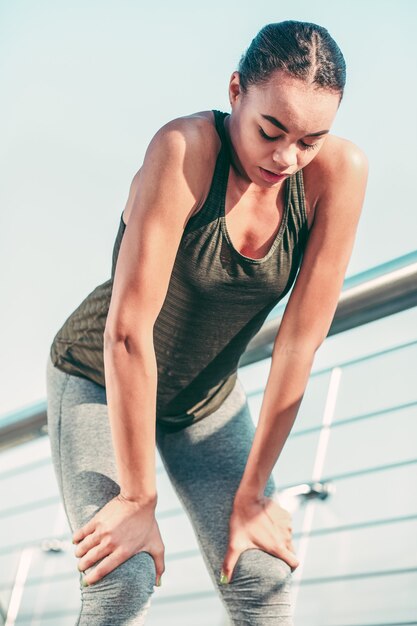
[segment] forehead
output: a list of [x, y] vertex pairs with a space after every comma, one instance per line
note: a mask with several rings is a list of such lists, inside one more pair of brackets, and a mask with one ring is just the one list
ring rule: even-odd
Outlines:
[[304, 134], [313, 133], [321, 130], [330, 128], [339, 106], [340, 97], [338, 93], [325, 89], [320, 88], [306, 81], [292, 77], [282, 72], [276, 72], [267, 83], [260, 85], [251, 85], [248, 91], [248, 103], [260, 115], [269, 115], [275, 117], [288, 128], [290, 132], [300, 132]]

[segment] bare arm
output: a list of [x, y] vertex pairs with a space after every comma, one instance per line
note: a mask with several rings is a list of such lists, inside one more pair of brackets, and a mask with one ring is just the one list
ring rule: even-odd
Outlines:
[[338, 160], [331, 156], [329, 170], [322, 173], [326, 184], [325, 191], [321, 194], [298, 276], [284, 313], [274, 344], [270, 371], [265, 389], [257, 428], [242, 478], [235, 496], [229, 524], [229, 544], [223, 563], [220, 582], [230, 582], [239, 555], [246, 549], [259, 548], [283, 560], [294, 570], [299, 564], [292, 541], [291, 515], [274, 500], [264, 496], [264, 489], [294, 423], [309, 377], [316, 350], [326, 338], [336, 309], [346, 270], [352, 249], [363, 202], [367, 177], [367, 161], [362, 152], [350, 143]]
[[74, 532], [73, 541], [78, 544], [74, 555], [80, 557], [78, 569], [87, 573], [83, 584], [93, 584], [136, 553], [146, 551], [154, 557], [157, 582], [164, 570], [164, 548], [155, 515], [157, 497], [155, 475], [155, 439], [157, 368], [153, 339], [153, 327], [165, 299], [174, 262], [186, 222], [199, 202], [210, 170], [207, 166], [207, 142], [199, 121], [180, 118], [165, 125], [153, 138], [146, 153], [143, 166], [132, 182], [128, 202], [130, 214], [119, 252], [104, 336], [104, 360], [108, 413], [121, 493], [108, 502], [81, 528]]
[[142, 168], [133, 180], [128, 201], [132, 208], [119, 253], [111, 301], [104, 336], [104, 363], [109, 415], [122, 495], [129, 499], [152, 499], [156, 496], [155, 473], [155, 433], [157, 368], [153, 337], [153, 327], [166, 295], [173, 265], [185, 224], [200, 199], [204, 176], [200, 169], [202, 161], [197, 152], [202, 151], [197, 129], [188, 127], [187, 122], [175, 120], [158, 132], [148, 148]]
[[285, 310], [279, 330], [275, 339], [269, 375], [265, 389], [256, 433], [237, 497], [261, 496], [269, 476], [280, 454], [293, 425], [307, 385], [316, 351], [327, 336], [338, 302], [346, 270], [352, 251], [358, 223], [362, 208], [367, 180], [367, 161], [365, 155], [351, 143], [330, 167], [325, 189], [320, 198], [298, 276]]

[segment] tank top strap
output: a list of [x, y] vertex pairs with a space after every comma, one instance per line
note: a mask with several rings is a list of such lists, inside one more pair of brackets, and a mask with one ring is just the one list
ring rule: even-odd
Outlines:
[[303, 170], [301, 169], [291, 176], [288, 181], [290, 198], [289, 209], [288, 222], [299, 234], [300, 239], [306, 240], [309, 234], [307, 213], [303, 174]]
[[214, 116], [214, 120], [216, 129], [219, 135], [222, 145], [222, 149], [228, 149], [228, 145], [225, 128], [224, 127], [224, 120], [229, 114], [216, 109], [212, 109]]
[[296, 172], [295, 176], [295, 180], [294, 201], [296, 204], [297, 211], [301, 216], [302, 221], [307, 223], [307, 214], [305, 194], [304, 183], [303, 170], [301, 169]]
[[224, 125], [224, 120], [230, 114], [214, 109], [213, 110], [214, 118], [216, 129], [221, 141], [221, 147], [217, 158], [215, 175], [212, 179], [216, 181], [218, 189], [222, 198], [225, 196], [228, 179], [231, 160], [231, 155], [229, 141]]
[[221, 144], [217, 157], [209, 191], [203, 206], [198, 210], [196, 214], [189, 219], [185, 230], [193, 229], [205, 224], [214, 219], [220, 218], [222, 204], [226, 192], [230, 163], [230, 154], [223, 122], [224, 119], [228, 114], [213, 108], [215, 127], [220, 138]]

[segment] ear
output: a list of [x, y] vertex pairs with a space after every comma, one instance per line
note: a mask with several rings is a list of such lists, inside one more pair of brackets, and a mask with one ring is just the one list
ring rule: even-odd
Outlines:
[[231, 76], [229, 84], [229, 100], [232, 108], [234, 104], [241, 95], [240, 84], [240, 76], [238, 71], [234, 71]]

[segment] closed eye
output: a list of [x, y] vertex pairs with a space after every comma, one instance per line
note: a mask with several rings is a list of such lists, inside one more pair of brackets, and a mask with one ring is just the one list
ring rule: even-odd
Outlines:
[[269, 141], [273, 141], [279, 138], [280, 137], [272, 137], [266, 134], [261, 127], [259, 127], [259, 131], [262, 137]]
[[[259, 127], [259, 132], [262, 137], [268, 141], [273, 141], [279, 139], [279, 136], [275, 137], [270, 137], [272, 136], [267, 135], [261, 127]], [[303, 150], [309, 150], [314, 149], [318, 146], [318, 142], [317, 142], [313, 144], [307, 144], [300, 140], [300, 144]]]

